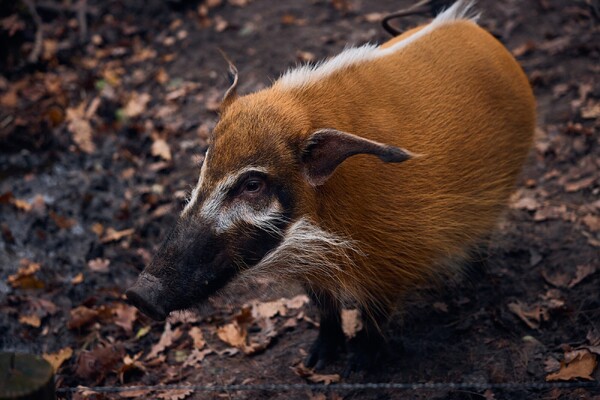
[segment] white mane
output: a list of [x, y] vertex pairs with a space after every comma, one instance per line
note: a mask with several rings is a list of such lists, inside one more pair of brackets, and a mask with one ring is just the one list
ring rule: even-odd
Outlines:
[[328, 76], [337, 71], [358, 63], [371, 60], [391, 54], [401, 49], [427, 35], [440, 26], [460, 20], [477, 21], [479, 14], [472, 14], [472, 8], [475, 2], [474, 0], [460, 0], [441, 13], [429, 24], [424, 28], [407, 38], [396, 43], [388, 48], [382, 49], [378, 46], [373, 44], [368, 44], [358, 47], [348, 48], [338, 55], [329, 59], [313, 65], [307, 64], [287, 71], [276, 82], [277, 85], [285, 88], [295, 88], [304, 86], [318, 81]]

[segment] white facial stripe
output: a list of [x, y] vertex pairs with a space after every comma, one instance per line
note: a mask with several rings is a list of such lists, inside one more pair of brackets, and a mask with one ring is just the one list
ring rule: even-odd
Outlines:
[[182, 216], [197, 203], [199, 191], [205, 179], [207, 167], [207, 162], [209, 154], [209, 150], [208, 148], [205, 154], [204, 159], [200, 172], [199, 178], [196, 186], [193, 190], [190, 198], [184, 209], [181, 214]]
[[274, 199], [267, 209], [260, 210], [256, 210], [246, 203], [241, 203], [220, 212], [216, 220], [216, 230], [217, 234], [225, 232], [242, 222], [252, 225], [276, 235], [280, 235], [281, 231], [275, 224], [284, 220], [283, 211], [278, 201]]
[[[206, 200], [205, 200], [201, 210], [201, 216], [209, 220], [216, 221], [219, 217], [223, 203], [229, 190], [235, 185], [239, 177], [247, 172], [254, 171], [264, 173], [268, 173], [267, 168], [252, 166], [247, 166], [223, 178], [216, 186]], [[198, 191], [200, 190], [203, 180], [202, 176], [198, 187]]]

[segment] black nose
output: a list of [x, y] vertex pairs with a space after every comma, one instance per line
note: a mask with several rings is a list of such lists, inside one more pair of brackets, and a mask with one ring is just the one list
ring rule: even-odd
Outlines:
[[154, 320], [161, 321], [165, 320], [170, 311], [167, 308], [165, 304], [165, 298], [160, 281], [155, 277], [151, 275], [142, 273], [135, 284], [126, 291], [127, 301], [136, 307], [145, 314]]

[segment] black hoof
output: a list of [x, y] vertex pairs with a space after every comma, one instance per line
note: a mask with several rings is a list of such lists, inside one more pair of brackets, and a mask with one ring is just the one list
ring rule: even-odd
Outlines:
[[348, 343], [349, 351], [347, 363], [342, 373], [342, 378], [348, 378], [353, 372], [368, 371], [372, 371], [381, 366], [387, 346], [383, 337], [379, 334], [369, 335], [362, 331]]
[[345, 342], [345, 338], [342, 332], [336, 333], [329, 332], [324, 334], [320, 334], [312, 345], [308, 356], [305, 361], [305, 366], [309, 368], [314, 368], [319, 371], [339, 357], [338, 356], [340, 352], [344, 347]]

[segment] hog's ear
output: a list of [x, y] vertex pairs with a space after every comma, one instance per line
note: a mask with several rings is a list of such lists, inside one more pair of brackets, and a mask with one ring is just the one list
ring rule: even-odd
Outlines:
[[340, 164], [349, 157], [359, 154], [368, 154], [375, 155], [383, 161], [397, 163], [405, 161], [416, 156], [407, 150], [367, 139], [348, 133], [332, 129], [322, 129], [311, 134], [304, 144], [302, 155], [302, 162], [305, 176], [311, 185], [316, 186], [323, 184], [333, 173]]
[[228, 77], [230, 85], [224, 96], [219, 108], [219, 113], [223, 113], [226, 108], [235, 101], [238, 97], [237, 91], [238, 79], [238, 71], [233, 63], [222, 50], [219, 49], [222, 55], [228, 63]]

